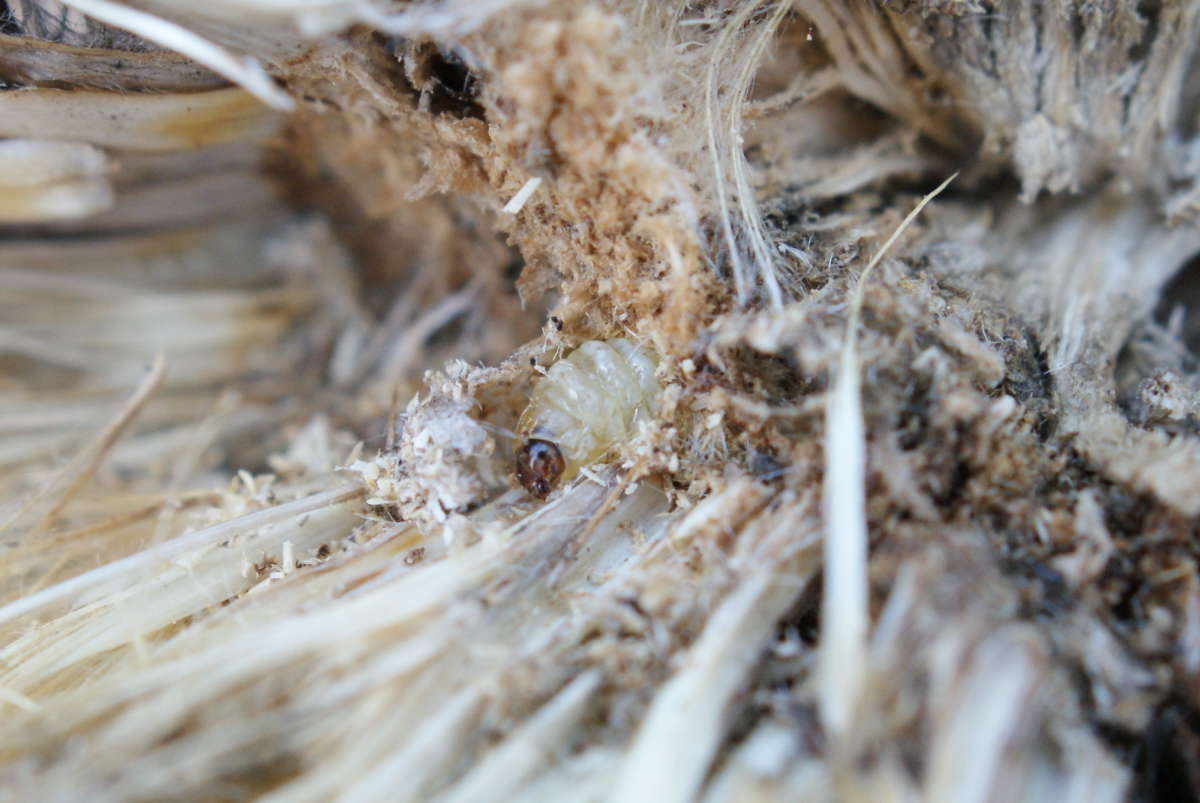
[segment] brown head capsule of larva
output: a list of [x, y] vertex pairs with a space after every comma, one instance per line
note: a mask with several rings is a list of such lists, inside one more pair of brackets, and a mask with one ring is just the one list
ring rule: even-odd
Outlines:
[[516, 473], [519, 482], [530, 494], [540, 499], [546, 498], [557, 483], [565, 468], [565, 462], [559, 448], [552, 442], [535, 438], [527, 440], [520, 450], [517, 460]]
[[551, 366], [535, 385], [529, 403], [518, 425], [518, 431], [525, 440], [517, 458], [516, 477], [530, 494], [543, 499], [558, 483], [571, 480], [583, 466], [602, 458], [617, 444], [627, 441], [636, 433], [638, 425], [649, 414], [658, 385], [654, 375], [658, 359], [648, 349], [627, 339], [588, 341]]

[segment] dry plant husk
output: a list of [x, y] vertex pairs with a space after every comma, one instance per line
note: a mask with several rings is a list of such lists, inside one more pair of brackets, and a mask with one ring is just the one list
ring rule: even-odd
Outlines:
[[[1189, 2], [758, 0], [446, 0], [442, 2], [21, 0], [7, 4], [0, 50], [0, 788], [16, 800], [164, 800], [1176, 800], [1200, 795], [1200, 599], [1196, 539], [1200, 508], [1200, 319], [1194, 314], [1200, 247], [1200, 6]], [[584, 340], [632, 337], [660, 355], [653, 421], [543, 503], [512, 479], [516, 424], [540, 371]]]

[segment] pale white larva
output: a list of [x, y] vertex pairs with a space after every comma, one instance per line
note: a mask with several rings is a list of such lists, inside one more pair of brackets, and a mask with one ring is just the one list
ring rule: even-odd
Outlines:
[[516, 470], [518, 480], [534, 496], [544, 499], [558, 482], [572, 479], [581, 467], [601, 458], [617, 443], [627, 440], [636, 433], [639, 422], [649, 415], [658, 386], [654, 376], [657, 363], [655, 355], [645, 347], [622, 338], [605, 341], [588, 341], [551, 366], [534, 387], [529, 405], [521, 417], [518, 428], [524, 442], [518, 454]]

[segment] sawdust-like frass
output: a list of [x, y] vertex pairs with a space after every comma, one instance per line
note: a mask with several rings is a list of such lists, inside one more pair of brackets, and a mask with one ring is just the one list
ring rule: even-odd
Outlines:
[[[1197, 251], [1198, 12], [1186, 3], [1008, 4], [832, 2], [449, 2], [417, 5], [149, 1], [140, 5], [10, 2], [0, 49], [0, 219], [0, 404], [3, 546], [0, 757], [5, 787], [28, 799], [800, 799], [1162, 799], [1195, 793], [1200, 611], [1193, 541], [1200, 502], [1189, 262]], [[654, 422], [574, 485], [536, 503], [512, 483], [513, 428], [539, 371], [582, 340], [637, 337], [662, 356]], [[860, 287], [859, 274], [925, 194], [956, 170], [958, 178], [911, 223]], [[844, 358], [855, 291], [862, 303], [851, 360]]]

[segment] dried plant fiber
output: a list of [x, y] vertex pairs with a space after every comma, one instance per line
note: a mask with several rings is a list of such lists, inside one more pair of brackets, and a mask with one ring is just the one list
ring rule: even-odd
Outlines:
[[[1200, 5], [1186, 0], [399, 0], [10, 0], [0, 7], [0, 799], [39, 801], [933, 801], [937, 803], [1200, 800]], [[544, 500], [525, 492], [513, 468], [534, 425], [567, 459]]]

